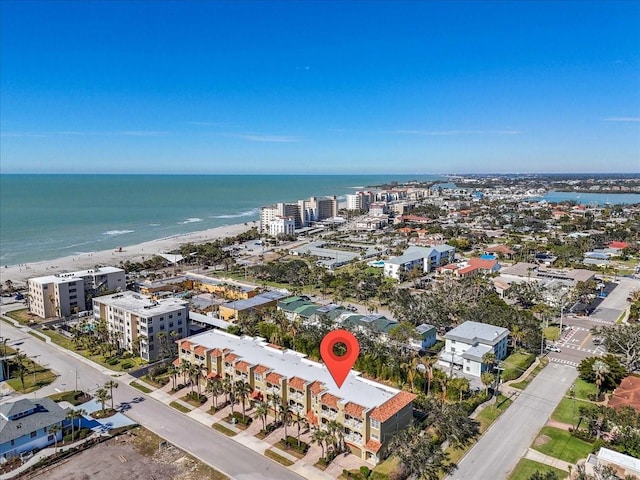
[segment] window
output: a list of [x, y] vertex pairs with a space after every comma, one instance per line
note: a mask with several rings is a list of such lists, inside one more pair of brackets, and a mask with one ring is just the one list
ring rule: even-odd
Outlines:
[[371, 436], [371, 438], [375, 440], [379, 440], [379, 435], [374, 433], [372, 433]]
[[148, 327], [148, 333], [151, 334], [153, 333], [153, 327], [149, 326], [151, 327]]
[[182, 319], [179, 319], [178, 321], [178, 325], [182, 325]]
[[171, 319], [173, 318], [173, 314], [169, 314], [168, 318]]
[[183, 333], [183, 329], [181, 328], [179, 328], [178, 331], [180, 334]]
[[371, 420], [371, 427], [374, 428], [379, 429], [380, 427], [380, 422], [378, 420], [372, 419]]
[[182, 312], [179, 312], [177, 313], [178, 317], [182, 316]]
[[173, 328], [174, 324], [175, 323], [171, 322], [170, 321], [169, 326], [170, 329]]
[[33, 438], [35, 438], [37, 435], [37, 431], [34, 431], [30, 433], [30, 437]]
[[165, 330], [165, 325], [163, 324], [160, 325], [160, 330]]

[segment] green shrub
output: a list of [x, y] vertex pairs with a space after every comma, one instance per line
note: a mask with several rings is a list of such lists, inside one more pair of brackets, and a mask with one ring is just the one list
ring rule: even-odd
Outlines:
[[133, 358], [133, 353], [128, 351], [127, 351], [122, 354], [122, 358], [125, 359]]
[[105, 358], [105, 363], [106, 363], [111, 366], [117, 365], [120, 360], [118, 357], [111, 357], [106, 359]]
[[360, 468], [360, 472], [361, 474], [365, 479], [369, 477], [371, 473], [371, 470], [366, 466], [361, 466]]
[[129, 361], [124, 361], [126, 362], [122, 362], [121, 367], [123, 369], [128, 369], [132, 367], [133, 365], [133, 363]]

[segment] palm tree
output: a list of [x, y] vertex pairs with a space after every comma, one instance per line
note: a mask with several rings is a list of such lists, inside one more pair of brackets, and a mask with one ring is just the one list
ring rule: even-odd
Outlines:
[[495, 375], [488, 371], [486, 371], [481, 373], [481, 381], [484, 386], [485, 386], [485, 394], [488, 394], [488, 390], [489, 386], [493, 384], [495, 380]]
[[57, 452], [58, 433], [62, 430], [62, 427], [58, 424], [54, 424], [49, 427], [47, 431], [48, 433], [53, 435], [54, 437], [54, 453], [58, 453]]
[[595, 383], [597, 388], [596, 391], [596, 401], [598, 401], [600, 397], [600, 390], [601, 386], [605, 379], [606, 374], [609, 373], [610, 369], [608, 365], [604, 362], [600, 360], [595, 360], [592, 367], [595, 375]]
[[17, 373], [20, 379], [23, 392], [25, 388], [24, 378], [28, 372], [28, 367], [24, 364], [28, 357], [24, 354], [19, 352], [14, 356], [14, 362]]
[[311, 441], [316, 443], [321, 447], [322, 453], [322, 457], [325, 457], [325, 450], [324, 443], [328, 438], [329, 435], [327, 431], [318, 428], [316, 429], [315, 429], [311, 436]]
[[273, 393], [270, 395], [270, 399], [273, 405], [274, 417], [275, 418], [277, 418], [279, 409], [282, 405], [282, 400], [281, 396], [277, 393]]
[[218, 396], [222, 393], [222, 386], [220, 382], [216, 379], [208, 379], [205, 388], [205, 392], [208, 392], [212, 394], [213, 405], [215, 410], [217, 410], [217, 400]]
[[494, 365], [495, 366], [497, 359], [494, 351], [490, 351], [486, 353], [485, 353], [482, 358], [482, 362], [483, 364], [487, 364], [489, 366], [489, 370], [493, 370]]
[[169, 365], [167, 369], [167, 373], [171, 376], [173, 384], [173, 389], [175, 392], [176, 386], [176, 378], [179, 371], [178, 369], [173, 363]]
[[252, 391], [252, 389], [249, 383], [242, 380], [237, 381], [235, 386], [236, 394], [240, 401], [242, 406], [242, 410], [243, 418], [245, 417], [245, 405], [246, 401], [249, 397]]
[[457, 380], [459, 381], [458, 382], [457, 386], [460, 396], [459, 401], [462, 402], [464, 393], [468, 392], [470, 388], [470, 384], [468, 379], [463, 377], [462, 377]]
[[225, 394], [225, 403], [229, 403], [229, 399], [233, 389], [233, 385], [229, 377], [225, 376], [221, 383], [223, 393]]
[[105, 410], [105, 403], [111, 398], [107, 389], [103, 387], [104, 388], [99, 388], [96, 392], [95, 396], [101, 403], [101, 411], [104, 412]]
[[261, 430], [266, 430], [266, 419], [269, 411], [269, 407], [267, 403], [265, 402], [260, 402], [256, 407], [256, 408], [254, 412], [255, 416], [260, 418], [261, 419], [263, 424], [263, 429]]
[[198, 385], [198, 393], [200, 393], [200, 384], [199, 380], [200, 372], [201, 374], [199, 365], [195, 364], [189, 364], [189, 370], [188, 368], [187, 376], [189, 377], [191, 389], [191, 393], [193, 393], [194, 383]]
[[293, 418], [293, 422], [297, 427], [297, 437], [298, 446], [300, 446], [300, 440], [301, 428], [304, 424], [305, 427], [309, 425], [307, 419], [298, 412], [295, 412], [295, 416]]
[[117, 382], [112, 379], [105, 383], [104, 387], [109, 389], [110, 390], [111, 408], [114, 409], [113, 389], [116, 388], [117, 390], [118, 386], [118, 382]]
[[343, 427], [340, 423], [335, 420], [330, 420], [327, 424], [327, 430], [330, 437], [335, 450], [339, 450], [339, 443], [342, 437], [343, 431]]
[[[67, 415], [67, 419], [68, 417], [71, 421], [72, 439], [72, 443], [75, 439], [75, 433], [74, 429], [75, 425], [75, 419], [81, 419], [87, 412], [83, 409], [79, 409], [75, 410], [71, 410]], [[80, 421], [77, 428], [80, 429], [81, 425]]]
[[180, 372], [183, 376], [183, 384], [187, 384], [186, 383], [187, 376], [191, 368], [191, 362], [181, 359], [180, 365], [179, 368]]
[[279, 414], [278, 415], [283, 424], [284, 428], [284, 437], [286, 442], [287, 436], [287, 427], [291, 420], [294, 413], [290, 405], [280, 406]]

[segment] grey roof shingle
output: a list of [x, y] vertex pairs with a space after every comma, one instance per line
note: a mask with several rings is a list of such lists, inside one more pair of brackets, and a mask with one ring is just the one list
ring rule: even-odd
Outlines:
[[[0, 406], [0, 439], [4, 443], [43, 428], [47, 428], [53, 424], [57, 424], [65, 420], [67, 411], [58, 406], [55, 402], [47, 398], [42, 398], [35, 401], [27, 399], [22, 399], [15, 402], [7, 403]], [[36, 409], [31, 413], [26, 413], [31, 409]], [[24, 416], [19, 415], [26, 412]]]

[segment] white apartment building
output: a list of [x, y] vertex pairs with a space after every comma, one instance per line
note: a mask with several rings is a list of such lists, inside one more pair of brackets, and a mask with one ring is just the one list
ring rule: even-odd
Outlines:
[[269, 224], [269, 235], [276, 237], [283, 235], [293, 235], [295, 231], [295, 219], [292, 217], [277, 216], [271, 220]]
[[338, 212], [338, 204], [336, 196], [321, 198], [311, 197], [307, 200], [299, 200], [298, 204], [299, 208], [300, 222], [303, 226], [308, 226], [310, 223], [336, 217]]
[[358, 191], [353, 194], [346, 194], [346, 210], [359, 210], [364, 212], [368, 211], [370, 203], [372, 202], [373, 194], [367, 191]]
[[[175, 298], [169, 298], [158, 300], [129, 291], [114, 294], [93, 299], [93, 311], [96, 321], [102, 319], [106, 321], [107, 330], [116, 335], [120, 347], [133, 353], [139, 353], [140, 357], [148, 361], [153, 361], [161, 357], [162, 342], [169, 342], [165, 345], [170, 345], [189, 334], [188, 315], [188, 302]], [[164, 339], [158, 337], [160, 333], [165, 333]]]
[[507, 357], [507, 347], [509, 331], [505, 328], [473, 321], [467, 321], [445, 334], [445, 348], [439, 356], [438, 364], [446, 368], [460, 370], [467, 374], [480, 377], [482, 373], [490, 368], [483, 360], [484, 355], [490, 352], [494, 353], [497, 362]]
[[429, 247], [409, 246], [402, 255], [397, 257], [393, 257], [384, 262], [384, 274], [385, 276], [399, 280], [405, 275], [416, 267], [420, 268], [423, 273], [427, 273], [434, 270], [438, 267], [454, 261], [455, 255], [455, 248], [446, 244]]
[[285, 203], [281, 202], [274, 205], [260, 207], [260, 233], [270, 234], [270, 223], [279, 217], [290, 218], [294, 218], [294, 228], [299, 228], [303, 226], [300, 222], [299, 207], [298, 203]]
[[90, 307], [92, 297], [114, 292], [119, 289], [124, 290], [126, 286], [126, 275], [123, 269], [112, 267], [98, 267], [91, 269], [68, 273], [62, 273], [28, 279], [29, 310], [34, 314], [42, 318], [48, 318], [56, 316], [66, 316], [86, 310]]

